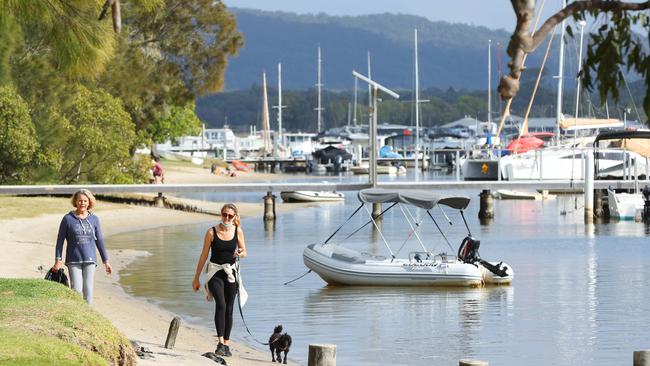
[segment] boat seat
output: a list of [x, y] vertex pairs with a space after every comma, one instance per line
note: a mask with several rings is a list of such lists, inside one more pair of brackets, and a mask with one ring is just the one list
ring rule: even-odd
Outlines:
[[359, 258], [360, 257], [350, 256], [345, 254], [333, 252], [331, 256], [331, 258], [342, 261], [350, 263], [358, 264], [362, 264], [366, 261]]

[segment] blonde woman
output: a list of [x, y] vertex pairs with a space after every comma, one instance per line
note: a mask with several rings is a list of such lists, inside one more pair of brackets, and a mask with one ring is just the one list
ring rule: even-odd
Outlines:
[[66, 242], [65, 263], [69, 270], [71, 286], [77, 292], [83, 295], [84, 299], [88, 304], [92, 304], [94, 275], [97, 261], [96, 249], [98, 249], [107, 274], [112, 274], [112, 268], [108, 261], [108, 255], [105, 247], [98, 217], [91, 212], [96, 203], [95, 197], [89, 190], [83, 189], [74, 193], [71, 200], [72, 205], [75, 209], [66, 214], [60, 223], [55, 250], [55, 263], [51, 270], [56, 273], [63, 264], [63, 249], [64, 241]]
[[210, 295], [215, 301], [215, 313], [214, 320], [219, 342], [215, 351], [217, 355], [228, 357], [232, 356], [229, 345], [233, 319], [234, 301], [238, 291], [235, 266], [237, 257], [242, 258], [247, 255], [244, 238], [244, 234], [240, 224], [237, 207], [230, 203], [223, 206], [221, 210], [221, 222], [207, 230], [192, 285], [194, 291], [198, 291], [201, 286], [200, 281], [200, 275], [210, 253], [210, 261], [207, 267], [206, 284]]

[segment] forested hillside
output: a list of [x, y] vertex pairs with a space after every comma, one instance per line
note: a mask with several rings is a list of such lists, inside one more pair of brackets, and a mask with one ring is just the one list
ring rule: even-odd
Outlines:
[[[407, 15], [384, 14], [352, 17], [338, 17], [323, 15], [298, 15], [289, 13], [236, 9], [232, 9], [237, 19], [238, 28], [244, 37], [244, 46], [237, 57], [230, 61], [226, 74], [226, 90], [248, 88], [254, 84], [260, 84], [262, 70], [266, 70], [270, 80], [276, 81], [277, 62], [283, 63], [283, 83], [287, 89], [306, 89], [316, 84], [317, 64], [317, 46], [322, 48], [322, 68], [324, 84], [331, 89], [350, 89], [354, 83], [350, 72], [354, 69], [367, 73], [367, 52], [371, 54], [372, 77], [388, 86], [396, 88], [412, 88], [414, 82], [413, 51], [413, 30], [418, 27], [421, 84], [423, 87], [485, 89], [487, 85], [488, 40], [493, 40], [494, 77], [496, 81], [497, 43], [506, 45], [510, 35], [504, 30], [492, 30], [482, 27], [442, 22], [432, 22], [422, 17]], [[539, 64], [540, 57], [536, 55], [530, 59], [532, 65]], [[502, 52], [505, 58], [505, 46]]]
[[[503, 46], [499, 56], [498, 45], [507, 45], [510, 34], [505, 30], [491, 30], [484, 27], [430, 21], [423, 17], [408, 15], [385, 14], [340, 17], [321, 14], [311, 15], [243, 9], [231, 9], [236, 16], [238, 27], [244, 37], [244, 44], [237, 57], [230, 60], [226, 73], [226, 91], [197, 100], [197, 115], [211, 127], [219, 127], [227, 123], [237, 131], [247, 131], [251, 125], [261, 126], [261, 79], [263, 70], [267, 75], [270, 107], [277, 104], [277, 63], [282, 62], [283, 106], [283, 126], [289, 130], [315, 131], [317, 95], [315, 87], [317, 75], [317, 46], [322, 48], [323, 114], [325, 128], [348, 124], [348, 111], [353, 101], [353, 69], [367, 74], [367, 51], [371, 54], [372, 78], [402, 94], [400, 99], [385, 98], [380, 105], [379, 122], [414, 124], [414, 66], [413, 29], [418, 28], [421, 98], [430, 101], [421, 105], [422, 126], [433, 126], [469, 116], [487, 120], [488, 41], [492, 39], [492, 119], [498, 119], [500, 107], [496, 91], [500, 70], [504, 73], [508, 59]], [[557, 37], [553, 45], [530, 116], [556, 116]], [[540, 47], [527, 61], [528, 68], [522, 75], [522, 87], [511, 108], [513, 114], [524, 116], [546, 47]], [[565, 91], [563, 111], [567, 114], [574, 114], [577, 61], [577, 41], [567, 36], [565, 58]], [[610, 103], [610, 115], [621, 118], [623, 105], [633, 109], [630, 95], [642, 96], [645, 89], [640, 83], [631, 86], [631, 93], [621, 89], [619, 108]], [[585, 93], [582, 98], [585, 115], [606, 116], [606, 111], [596, 96]], [[360, 83], [357, 118], [360, 123], [367, 121], [367, 85]], [[271, 109], [271, 126], [277, 129], [277, 112]]]

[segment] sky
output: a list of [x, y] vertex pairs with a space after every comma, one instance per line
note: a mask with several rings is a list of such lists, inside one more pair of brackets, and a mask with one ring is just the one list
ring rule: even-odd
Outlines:
[[[276, 11], [283, 11], [301, 13], [325, 13], [331, 15], [355, 15], [385, 13], [399, 13], [423, 16], [433, 21], [445, 21], [453, 23], [463, 23], [497, 29], [513, 30], [516, 23], [510, 0], [222, 0], [226, 5], [232, 7], [247, 8]], [[543, 14], [547, 18], [562, 7], [562, 0], [547, 0]]]

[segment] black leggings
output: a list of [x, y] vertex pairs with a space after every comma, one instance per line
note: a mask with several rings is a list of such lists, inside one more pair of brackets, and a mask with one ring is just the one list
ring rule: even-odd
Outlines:
[[218, 271], [207, 284], [215, 302], [215, 312], [214, 321], [218, 337], [224, 337], [224, 340], [229, 340], [233, 322], [233, 318], [234, 302], [238, 287], [236, 283], [228, 283], [227, 276], [224, 271]]

